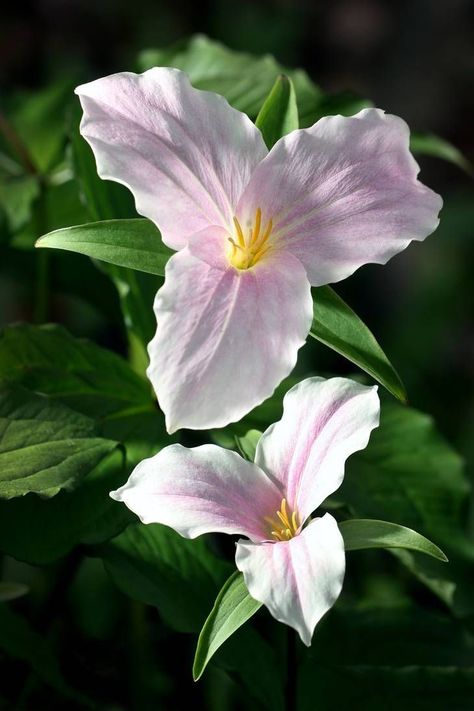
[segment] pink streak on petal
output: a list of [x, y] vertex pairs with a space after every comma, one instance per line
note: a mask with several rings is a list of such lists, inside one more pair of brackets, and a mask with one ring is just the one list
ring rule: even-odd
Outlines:
[[326, 514], [321, 518], [314, 520], [298, 535], [287, 542], [269, 543], [253, 543], [240, 540], [237, 545], [236, 563], [239, 570], [243, 573], [245, 582], [252, 597], [266, 606], [274, 618], [296, 629], [305, 645], [310, 646], [313, 632], [316, 625], [325, 613], [333, 606], [341, 591], [345, 572], [345, 560], [344, 543], [336, 522], [332, 516]]
[[134, 193], [138, 212], [156, 223], [162, 232], [165, 243], [173, 249], [183, 248], [191, 234], [211, 225], [231, 225], [235, 206], [256, 165], [267, 153], [261, 134], [246, 115], [232, 108], [222, 96], [194, 89], [185, 74], [175, 69], [154, 68], [142, 74], [122, 73], [109, 76], [76, 88], [84, 111], [81, 132], [94, 151], [100, 176], [124, 184]]
[[184, 537], [191, 538], [210, 532], [219, 532], [244, 535], [257, 542], [269, 537], [264, 518], [268, 511], [276, 510], [281, 500], [281, 494], [267, 476], [254, 464], [246, 461], [234, 452], [212, 445], [206, 445], [188, 449], [176, 444], [167, 447], [151, 458], [144, 460], [135, 468], [126, 484], [110, 495], [116, 500], [124, 502], [145, 523], [160, 523], [171, 527]]
[[348, 379], [336, 378], [326, 380], [317, 377], [304, 380], [294, 387], [285, 395], [283, 418], [269, 427], [258, 442], [255, 459], [256, 464], [276, 480], [285, 492], [290, 507], [297, 510], [304, 521], [323, 501], [341, 485], [344, 475], [345, 460], [353, 453], [366, 447], [372, 430], [379, 425], [380, 405], [376, 387], [366, 387]]
[[150, 363], [148, 374], [166, 417], [169, 433], [183, 427], [198, 429], [224, 426], [239, 419], [269, 396], [294, 367], [298, 350], [304, 343], [312, 321], [312, 302], [309, 285], [304, 268], [294, 257], [285, 253], [272, 252], [251, 269], [238, 272], [222, 257], [225, 243], [220, 234], [210, 231], [208, 239], [201, 235], [184, 250], [174, 255], [167, 264], [165, 283], [158, 293], [154, 304], [158, 325], [156, 335], [149, 346]]
[[394, 255], [406, 248], [411, 240], [423, 240], [437, 228], [442, 199], [416, 179], [420, 169], [409, 151], [409, 128], [403, 120], [393, 115], [385, 115], [380, 109], [365, 109], [353, 117], [332, 116], [323, 118], [309, 129], [295, 131], [281, 139], [256, 169], [237, 207], [237, 217], [244, 221], [254, 214], [256, 207], [273, 217], [273, 238], [300, 259], [306, 268], [311, 285], [316, 286], [342, 280], [366, 263], [385, 263]]

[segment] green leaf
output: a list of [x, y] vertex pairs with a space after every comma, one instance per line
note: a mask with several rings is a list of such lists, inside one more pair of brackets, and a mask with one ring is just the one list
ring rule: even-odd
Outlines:
[[339, 528], [344, 540], [345, 550], [358, 550], [372, 548], [402, 548], [417, 551], [447, 563], [447, 558], [440, 548], [423, 536], [409, 528], [392, 523], [371, 519], [353, 519], [338, 523]]
[[387, 402], [382, 409], [380, 427], [373, 432], [368, 447], [362, 452], [356, 453], [348, 460], [344, 482], [337, 497], [348, 505], [353, 515], [368, 518], [395, 518], [403, 525], [419, 531], [440, 543], [449, 558], [449, 566], [443, 566], [436, 560], [409, 550], [393, 549], [392, 553], [399, 559], [427, 586], [458, 614], [464, 616], [474, 614], [474, 559], [471, 540], [466, 533], [468, 504], [470, 487], [464, 473], [463, 461], [436, 430], [432, 418], [409, 408]]
[[255, 459], [255, 455], [257, 444], [262, 435], [262, 432], [258, 430], [250, 430], [243, 436], [236, 436], [235, 438], [237, 446], [239, 450], [243, 457], [249, 461], [253, 462]]
[[78, 544], [95, 545], [106, 541], [118, 535], [133, 519], [131, 512], [124, 506], [119, 506], [109, 496], [109, 492], [119, 487], [127, 477], [127, 472], [123, 466], [123, 454], [115, 450], [111, 455], [102, 461], [91, 471], [84, 476], [73, 491], [62, 491], [52, 498], [44, 499], [32, 494], [5, 501], [0, 499], [0, 551], [17, 559], [33, 565], [44, 565], [49, 564], [65, 556]]
[[154, 409], [149, 386], [146, 380], [135, 373], [123, 358], [84, 339], [75, 338], [63, 327], [55, 325], [36, 326], [25, 324], [4, 328], [0, 333], [0, 382], [21, 385], [30, 390], [46, 394], [71, 408], [91, 417], [106, 417], [123, 412], [134, 413]]
[[41, 237], [36, 243], [36, 247], [61, 249], [78, 253], [115, 265], [157, 275], [164, 276], [166, 263], [174, 252], [163, 244], [159, 230], [147, 219], [114, 219], [59, 229]]
[[453, 145], [444, 139], [433, 134], [425, 134], [416, 133], [411, 134], [410, 143], [411, 151], [416, 154], [427, 155], [442, 159], [455, 165], [467, 173], [472, 176], [474, 172], [473, 166], [467, 158]]
[[156, 524], [143, 525], [139, 523], [130, 526], [119, 536], [103, 546], [99, 551], [107, 570], [116, 584], [125, 594], [143, 603], [156, 606], [167, 623], [176, 630], [186, 632], [198, 632], [210, 606], [224, 580], [228, 575], [230, 566], [211, 553], [203, 539], [187, 540], [167, 527]]
[[8, 582], [4, 581], [0, 583], [0, 603], [13, 600], [23, 596], [27, 594], [29, 590], [28, 586], [22, 583], [12, 582]]
[[432, 418], [415, 410], [392, 403], [386, 403], [382, 409], [380, 426], [373, 431], [369, 444], [365, 450], [355, 453], [347, 462], [345, 479], [337, 496], [347, 503], [357, 515], [369, 518], [395, 518], [403, 525], [450, 544], [451, 549], [462, 536], [462, 525], [465, 515], [469, 486], [463, 472], [463, 462], [459, 455], [450, 447], [436, 430]]
[[97, 436], [95, 423], [90, 419], [58, 403], [52, 402], [47, 398], [19, 388], [4, 388], [0, 394], [0, 498], [11, 498], [32, 492], [50, 497], [56, 495], [62, 488], [71, 488], [117, 446], [117, 443]]
[[264, 103], [256, 119], [256, 125], [261, 131], [266, 144], [269, 149], [282, 137], [299, 127], [298, 111], [295, 92], [291, 79], [284, 75], [280, 75], [277, 79], [270, 93]]
[[236, 570], [228, 579], [219, 593], [212, 609], [206, 620], [199, 636], [193, 666], [193, 677], [196, 682], [202, 675], [208, 663], [219, 647], [240, 627], [258, 611], [262, 604], [251, 598], [244, 581], [243, 575]]
[[342, 355], [365, 371], [386, 388], [390, 393], [403, 402], [407, 399], [405, 388], [398, 375], [372, 333], [359, 317], [355, 313], [330, 287], [324, 286], [313, 289], [314, 315], [310, 335]]

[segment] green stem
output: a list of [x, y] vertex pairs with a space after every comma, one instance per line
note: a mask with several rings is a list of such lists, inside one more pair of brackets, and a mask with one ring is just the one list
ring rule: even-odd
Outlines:
[[285, 711], [295, 711], [297, 708], [297, 681], [298, 677], [297, 640], [296, 633], [292, 628], [288, 627], [287, 632], [287, 668], [285, 690]]

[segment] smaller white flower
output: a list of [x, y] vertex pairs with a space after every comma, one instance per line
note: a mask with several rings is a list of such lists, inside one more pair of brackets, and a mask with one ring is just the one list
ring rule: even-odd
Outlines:
[[330, 514], [308, 521], [311, 514], [343, 481], [345, 461], [350, 454], [366, 447], [372, 430], [378, 426], [380, 406], [376, 387], [366, 387], [344, 378], [329, 379], [311, 378], [301, 382], [285, 395], [283, 419], [268, 428], [257, 444], [255, 463], [247, 462], [234, 452], [212, 445], [187, 449], [180, 445], [171, 445], [137, 466], [124, 486], [111, 494], [112, 498], [123, 502], [145, 522], [169, 525], [184, 537], [192, 538], [211, 531], [245, 536], [248, 540], [239, 539], [236, 549], [236, 563], [253, 598], [263, 603], [276, 619], [296, 629], [304, 643], [309, 646], [315, 625], [334, 603], [341, 592], [345, 568], [344, 543], [335, 520]]

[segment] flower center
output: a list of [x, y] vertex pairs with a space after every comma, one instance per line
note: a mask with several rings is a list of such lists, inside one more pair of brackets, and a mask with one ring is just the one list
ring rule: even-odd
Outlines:
[[235, 229], [235, 236], [227, 238], [230, 244], [228, 252], [229, 261], [235, 268], [243, 270], [247, 269], [255, 265], [270, 249], [269, 238], [271, 234], [273, 224], [271, 218], [267, 223], [264, 229], [262, 227], [262, 218], [261, 209], [257, 208], [254, 222], [250, 229], [247, 238], [237, 218], [233, 218]]
[[300, 526], [299, 515], [296, 510], [291, 512], [287, 505], [287, 501], [284, 497], [282, 500], [280, 509], [276, 512], [276, 516], [270, 517], [265, 517], [265, 521], [269, 524], [271, 536], [277, 541], [285, 541], [289, 540], [298, 534]]

